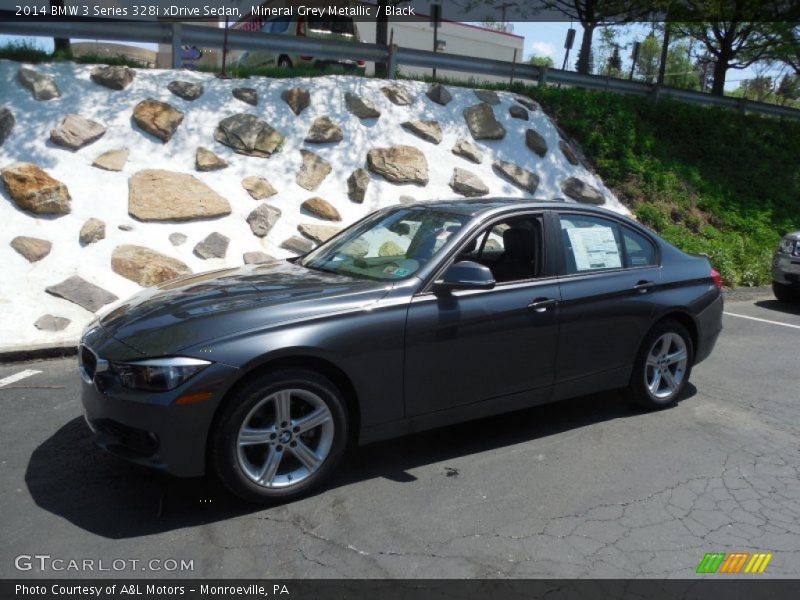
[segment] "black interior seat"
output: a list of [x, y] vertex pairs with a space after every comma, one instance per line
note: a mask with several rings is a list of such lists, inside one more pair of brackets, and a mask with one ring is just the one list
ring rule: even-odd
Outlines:
[[529, 279], [535, 277], [535, 265], [534, 261], [537, 238], [539, 233], [537, 229], [509, 228], [503, 232], [504, 252], [492, 267], [496, 280], [500, 282]]

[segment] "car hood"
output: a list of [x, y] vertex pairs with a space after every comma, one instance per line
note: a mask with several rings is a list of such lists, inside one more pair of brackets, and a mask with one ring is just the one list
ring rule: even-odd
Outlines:
[[185, 348], [244, 331], [267, 328], [283, 322], [360, 308], [381, 299], [392, 286], [384, 282], [361, 280], [307, 269], [289, 262], [214, 271], [185, 277], [140, 292], [102, 318], [99, 323], [107, 333], [146, 356], [158, 356], [172, 354]]

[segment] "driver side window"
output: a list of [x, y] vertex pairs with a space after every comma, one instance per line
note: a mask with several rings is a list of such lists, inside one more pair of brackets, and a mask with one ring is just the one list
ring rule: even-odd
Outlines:
[[541, 273], [543, 266], [543, 229], [541, 217], [537, 216], [519, 217], [494, 224], [476, 235], [461, 252], [457, 260], [470, 260], [482, 264], [490, 269], [498, 283], [521, 281], [537, 278]]

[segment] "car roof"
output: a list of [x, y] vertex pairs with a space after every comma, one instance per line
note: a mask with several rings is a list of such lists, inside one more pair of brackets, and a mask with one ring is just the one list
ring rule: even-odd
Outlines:
[[583, 211], [620, 216], [625, 216], [610, 210], [593, 205], [589, 205], [559, 198], [542, 199], [530, 198], [495, 197], [483, 197], [479, 198], [456, 198], [412, 203], [401, 208], [415, 208], [434, 209], [466, 215], [473, 217], [482, 216], [487, 214], [501, 213], [511, 209], [540, 209], [551, 210], [566, 209], [570, 210], [579, 209]]

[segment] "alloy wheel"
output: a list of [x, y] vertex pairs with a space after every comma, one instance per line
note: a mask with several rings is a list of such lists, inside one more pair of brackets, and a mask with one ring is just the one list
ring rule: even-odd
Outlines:
[[688, 353], [685, 340], [678, 333], [668, 332], [659, 337], [654, 343], [649, 351], [645, 365], [645, 382], [650, 394], [656, 399], [663, 400], [671, 397], [680, 389], [685, 377], [688, 363]]
[[237, 454], [240, 466], [247, 477], [260, 486], [272, 489], [289, 487], [304, 481], [320, 468], [330, 452], [334, 437], [334, 421], [331, 411], [321, 397], [307, 389], [291, 388], [273, 392], [258, 402], [243, 420], [237, 435]]

